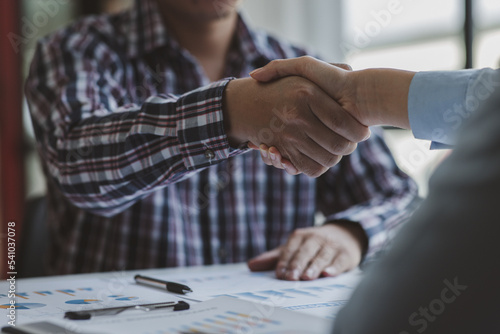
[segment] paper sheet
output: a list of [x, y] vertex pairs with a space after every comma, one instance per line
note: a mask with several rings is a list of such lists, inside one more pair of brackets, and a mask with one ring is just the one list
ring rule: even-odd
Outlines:
[[[245, 300], [313, 315], [330, 320], [334, 319], [339, 309], [346, 303], [361, 277], [359, 270], [333, 278], [323, 278], [312, 281], [291, 282], [276, 279], [273, 272], [250, 273], [245, 264], [228, 265], [166, 269], [159, 269], [140, 271], [50, 277], [37, 279], [19, 279], [16, 283], [16, 323], [21, 324], [29, 322], [44, 320], [50, 317], [61, 319], [66, 311], [70, 311], [180, 300], [181, 296], [157, 289], [135, 284], [132, 277], [138, 273], [149, 276], [185, 284], [191, 287], [194, 292], [186, 295], [191, 306], [197, 305], [196, 301], [206, 301], [218, 296], [227, 296], [234, 300]], [[8, 294], [9, 287], [7, 282], [0, 282], [0, 315], [6, 322], [0, 322], [0, 326], [7, 325], [9, 301]]]
[[330, 332], [332, 322], [328, 320], [279, 308], [228, 297], [220, 297], [195, 305], [190, 310], [174, 312], [168, 311], [154, 311], [146, 313], [135, 313], [131, 315], [121, 314], [117, 316], [108, 316], [100, 317], [88, 322], [67, 323], [70, 321], [54, 321], [62, 327], [70, 329], [76, 332], [92, 333], [121, 334], [127, 333], [144, 334], [206, 333], [221, 333], [290, 334], [324, 334]]
[[205, 267], [195, 268], [181, 272], [165, 274], [160, 271], [149, 273], [157, 278], [186, 284], [194, 291], [186, 296], [190, 299], [201, 300], [207, 300], [221, 295], [263, 303], [330, 319], [334, 319], [336, 314], [347, 301], [362, 277], [361, 271], [358, 269], [334, 278], [322, 278], [311, 281], [297, 281], [293, 282], [276, 279], [274, 272], [250, 272], [245, 265], [233, 265], [229, 266], [216, 266], [217, 270], [209, 271]]
[[[135, 284], [131, 275], [117, 275], [106, 278], [99, 278], [80, 280], [69, 280], [59, 277], [53, 279], [45, 278], [40, 281], [30, 279], [25, 281], [21, 279], [16, 282], [16, 323], [19, 324], [46, 319], [48, 317], [63, 317], [66, 311], [78, 311], [82, 310], [141, 304], [179, 300], [176, 296], [169, 293]], [[6, 316], [11, 304], [3, 282], [0, 286], [0, 310], [6, 315], [1, 318], [8, 320]], [[7, 321], [0, 323], [0, 325], [7, 325]]]

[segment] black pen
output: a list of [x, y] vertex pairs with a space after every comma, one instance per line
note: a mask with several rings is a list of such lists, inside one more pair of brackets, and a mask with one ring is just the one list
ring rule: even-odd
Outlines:
[[170, 282], [157, 279], [140, 275], [135, 275], [134, 279], [135, 279], [136, 283], [158, 288], [165, 289], [168, 291], [180, 294], [185, 294], [188, 292], [193, 292], [192, 289], [185, 285], [173, 282]]

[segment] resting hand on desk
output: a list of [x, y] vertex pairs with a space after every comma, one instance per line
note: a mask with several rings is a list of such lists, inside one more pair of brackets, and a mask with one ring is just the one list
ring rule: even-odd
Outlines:
[[355, 223], [343, 222], [338, 224], [332, 223], [316, 227], [304, 228], [295, 230], [284, 245], [255, 257], [247, 263], [251, 271], [262, 271], [275, 269], [277, 278], [288, 280], [312, 280], [324, 276], [335, 276], [355, 268], [361, 261], [363, 250], [367, 243], [366, 235], [360, 226]]

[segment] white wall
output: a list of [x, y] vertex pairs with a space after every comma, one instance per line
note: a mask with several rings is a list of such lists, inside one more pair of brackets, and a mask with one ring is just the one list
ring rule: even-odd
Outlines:
[[343, 60], [343, 56], [339, 46], [341, 41], [342, 13], [342, 0], [245, 0], [243, 4], [243, 11], [254, 27], [263, 28], [278, 37], [284, 38], [300, 46], [304, 46], [311, 49], [319, 54], [324, 60], [332, 62], [339, 62]]

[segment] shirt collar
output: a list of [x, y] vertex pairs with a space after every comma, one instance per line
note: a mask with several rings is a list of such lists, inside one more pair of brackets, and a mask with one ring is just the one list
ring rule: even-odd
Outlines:
[[[170, 36], [162, 20], [156, 0], [136, 0], [133, 8], [129, 13], [129, 20], [127, 30], [128, 40], [127, 55], [131, 58], [139, 57], [161, 47], [169, 45], [178, 47], [177, 42]], [[250, 29], [245, 22], [241, 14], [239, 14], [238, 22], [236, 31], [238, 44], [241, 54], [250, 64], [259, 64], [256, 66], [262, 66], [269, 61], [274, 58], [269, 49], [266, 45], [264, 36]]]

